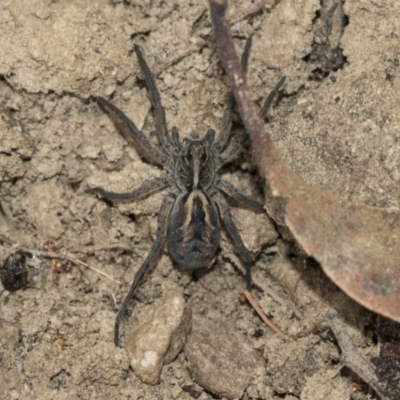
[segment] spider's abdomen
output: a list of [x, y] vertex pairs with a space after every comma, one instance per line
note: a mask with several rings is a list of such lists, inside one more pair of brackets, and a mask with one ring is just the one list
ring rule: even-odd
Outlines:
[[194, 191], [182, 194], [176, 199], [169, 218], [168, 233], [168, 250], [172, 258], [181, 266], [187, 269], [195, 269], [204, 266], [212, 260], [219, 246], [220, 240], [220, 225], [218, 213], [215, 205], [211, 198], [201, 190], [194, 190]]

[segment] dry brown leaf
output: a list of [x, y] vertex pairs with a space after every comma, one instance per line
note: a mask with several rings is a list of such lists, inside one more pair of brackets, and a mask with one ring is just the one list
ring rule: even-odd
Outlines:
[[227, 2], [222, 0], [210, 0], [211, 16], [222, 61], [231, 83], [241, 116], [251, 139], [255, 155], [261, 172], [269, 183], [273, 196], [284, 198], [286, 202], [285, 215], [285, 223], [307, 254], [315, 258], [321, 265], [326, 274], [348, 295], [364, 306], [400, 323], [400, 212], [352, 203], [333, 194], [307, 184], [291, 170], [276, 148], [268, 134], [253, 102], [235, 51], [233, 42], [225, 16]]

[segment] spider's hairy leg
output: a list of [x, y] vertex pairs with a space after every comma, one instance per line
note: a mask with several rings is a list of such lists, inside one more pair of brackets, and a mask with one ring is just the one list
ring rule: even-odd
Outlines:
[[[248, 138], [248, 135], [245, 131], [240, 138], [236, 140], [231, 140], [228, 146], [218, 155], [217, 160], [217, 170], [225, 164], [235, 159], [242, 150], [244, 144]], [[284, 75], [278, 82], [275, 87], [270, 93], [267, 97], [263, 105], [260, 110], [261, 117], [265, 120], [270, 106], [275, 96], [285, 81], [286, 77]], [[231, 93], [230, 98], [230, 102], [233, 97]]]
[[167, 195], [162, 203], [158, 217], [158, 223], [156, 239], [142, 265], [136, 273], [128, 294], [125, 299], [118, 313], [115, 321], [114, 340], [115, 345], [118, 346], [119, 338], [119, 326], [127, 308], [128, 304], [132, 298], [140, 282], [145, 274], [147, 269], [151, 263], [157, 256], [162, 248], [166, 235], [169, 215], [172, 207], [175, 201], [176, 200], [169, 195]]
[[250, 253], [245, 246], [236, 226], [233, 221], [230, 211], [230, 207], [223, 195], [218, 192], [212, 196], [213, 200], [218, 204], [221, 218], [233, 241], [245, 266], [246, 270], [246, 281], [248, 289], [250, 290], [252, 285], [251, 272], [251, 267], [253, 260]]
[[[233, 94], [231, 90], [229, 97], [228, 105], [224, 112], [223, 119], [218, 139], [215, 144], [221, 151], [225, 147], [229, 139], [231, 131], [232, 121], [232, 116], [234, 109], [236, 103]], [[252, 38], [251, 37], [246, 40], [245, 48], [242, 55], [241, 62], [243, 68], [246, 72], [248, 60], [252, 42]]]
[[263, 105], [260, 110], [260, 115], [264, 121], [266, 119], [269, 108], [275, 96], [281, 87], [284, 83], [286, 78], [286, 76], [282, 76], [274, 88], [267, 97]]
[[146, 62], [138, 45], [134, 44], [134, 49], [136, 53], [140, 67], [145, 79], [150, 95], [150, 99], [154, 110], [155, 116], [156, 129], [159, 140], [163, 147], [166, 148], [169, 141], [170, 140], [166, 123], [165, 111], [163, 106], [162, 106], [160, 97], [153, 75], [150, 70]]
[[86, 193], [93, 193], [97, 195], [101, 198], [111, 201], [133, 201], [142, 198], [146, 197], [169, 186], [169, 179], [165, 176], [161, 176], [163, 177], [158, 177], [146, 182], [138, 188], [131, 192], [123, 193], [116, 193], [107, 191], [99, 187], [95, 187], [85, 190]]
[[243, 147], [245, 143], [248, 139], [248, 134], [244, 131], [239, 138], [232, 138], [229, 143], [227, 147], [216, 157], [216, 170], [218, 170], [224, 165], [232, 161], [243, 151]]
[[128, 133], [130, 137], [134, 140], [146, 156], [153, 162], [160, 165], [164, 165], [167, 162], [168, 156], [160, 151], [157, 147], [153, 146], [147, 138], [126, 115], [119, 109], [108, 101], [101, 97], [96, 97], [97, 102], [109, 113], [112, 118], [114, 122], [124, 133]]
[[255, 212], [263, 212], [264, 210], [263, 204], [248, 197], [236, 190], [236, 188], [228, 182], [220, 178], [220, 179], [216, 187], [221, 190], [228, 196], [233, 199], [243, 208], [248, 208]]

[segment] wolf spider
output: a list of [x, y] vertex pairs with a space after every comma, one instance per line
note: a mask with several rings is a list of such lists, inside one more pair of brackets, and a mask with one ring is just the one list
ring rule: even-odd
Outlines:
[[[157, 136], [162, 148], [154, 146], [127, 116], [120, 110], [102, 97], [96, 97], [99, 104], [129, 131], [137, 145], [152, 162], [161, 166], [166, 170], [166, 174], [151, 180], [129, 193], [113, 193], [97, 187], [86, 190], [110, 201], [137, 200], [164, 189], [169, 188], [160, 208], [156, 238], [146, 258], [136, 274], [129, 291], [116, 317], [114, 333], [114, 343], [118, 347], [119, 326], [129, 303], [151, 262], [157, 257], [166, 239], [170, 256], [183, 268], [193, 270], [208, 265], [214, 257], [220, 242], [220, 219], [222, 220], [235, 245], [246, 268], [247, 285], [251, 287], [251, 271], [252, 257], [244, 244], [232, 219], [229, 205], [225, 197], [230, 198], [240, 206], [259, 212], [263, 212], [263, 205], [239, 192], [229, 183], [217, 175], [222, 166], [230, 162], [239, 155], [247, 136], [246, 132], [238, 138], [230, 138], [233, 111], [235, 106], [234, 96], [230, 94], [228, 105], [224, 113], [221, 129], [217, 140], [213, 129], [209, 129], [202, 139], [184, 139], [180, 141], [177, 128], [173, 126], [169, 134], [166, 123], [165, 113], [155, 81], [139, 47], [134, 47], [142, 73], [145, 79], [154, 111]], [[269, 95], [260, 111], [261, 116], [265, 119], [270, 105], [275, 95], [284, 82], [284, 76]], [[242, 66], [246, 69], [251, 43], [249, 38], [242, 56]]]

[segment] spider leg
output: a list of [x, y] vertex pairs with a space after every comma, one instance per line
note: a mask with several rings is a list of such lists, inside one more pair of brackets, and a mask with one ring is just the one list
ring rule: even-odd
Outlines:
[[217, 188], [223, 191], [227, 195], [231, 198], [235, 200], [241, 207], [245, 208], [249, 208], [255, 212], [263, 212], [264, 209], [263, 204], [248, 197], [236, 190], [236, 188], [228, 182], [222, 179], [220, 179], [217, 185]]
[[101, 198], [111, 201], [131, 201], [146, 197], [147, 196], [165, 188], [169, 185], [169, 180], [164, 176], [158, 177], [146, 182], [142, 185], [136, 189], [131, 192], [123, 193], [116, 193], [107, 191], [102, 188], [98, 187], [89, 188], [84, 192], [89, 193], [93, 193], [97, 195]]
[[142, 265], [136, 273], [128, 294], [123, 302], [115, 320], [114, 339], [115, 346], [118, 346], [119, 330], [119, 326], [127, 308], [128, 304], [132, 298], [139, 284], [152, 261], [156, 258], [162, 248], [166, 236], [168, 219], [170, 212], [175, 200], [169, 195], [163, 200], [158, 217], [158, 225], [156, 239]]
[[136, 53], [141, 70], [143, 74], [149, 91], [150, 97], [151, 102], [154, 110], [155, 116], [156, 129], [159, 140], [163, 147], [166, 148], [170, 139], [169, 136], [166, 123], [165, 111], [163, 105], [162, 107], [160, 96], [153, 76], [146, 62], [138, 45], [134, 44], [134, 49]]
[[280, 78], [280, 79], [273, 90], [270, 93], [267, 97], [263, 105], [260, 110], [260, 115], [263, 119], [264, 120], [266, 119], [269, 108], [275, 96], [281, 87], [284, 83], [286, 78], [286, 76], [284, 76]]
[[234, 160], [240, 153], [243, 149], [243, 144], [247, 141], [248, 137], [247, 133], [245, 131], [238, 140], [236, 138], [232, 138], [225, 150], [220, 153], [216, 158], [216, 170], [218, 170], [224, 165]]
[[[231, 140], [231, 141], [224, 151], [219, 154], [217, 158], [217, 170], [225, 164], [235, 159], [242, 149], [243, 144], [245, 143], [248, 138], [247, 132], [244, 132], [241, 137], [237, 140]], [[260, 115], [265, 121], [270, 106], [275, 96], [285, 81], [286, 77], [284, 75], [278, 82], [275, 87], [270, 93], [267, 97], [263, 105], [260, 110]], [[232, 97], [232, 93], [230, 97]]]
[[104, 107], [106, 111], [110, 114], [113, 120], [116, 124], [124, 133], [127, 132], [148, 158], [155, 163], [160, 165], [164, 165], [168, 158], [164, 153], [160, 151], [157, 147], [153, 146], [147, 138], [126, 115], [119, 109], [108, 101], [101, 97], [96, 97], [97, 102]]
[[[232, 116], [234, 109], [236, 103], [232, 91], [231, 91], [229, 96], [228, 105], [224, 112], [223, 119], [219, 136], [218, 140], [215, 144], [219, 150], [222, 150], [226, 145], [229, 139], [231, 131], [232, 121]], [[246, 42], [244, 51], [242, 55], [241, 62], [243, 69], [246, 70], [251, 46], [253, 38], [249, 37]]]
[[248, 289], [250, 290], [252, 285], [251, 272], [251, 265], [253, 261], [250, 253], [245, 246], [236, 226], [233, 221], [232, 218], [229, 205], [225, 198], [218, 192], [212, 196], [212, 197], [217, 204], [218, 204], [221, 218], [233, 241], [245, 266], [246, 270], [246, 281]]

